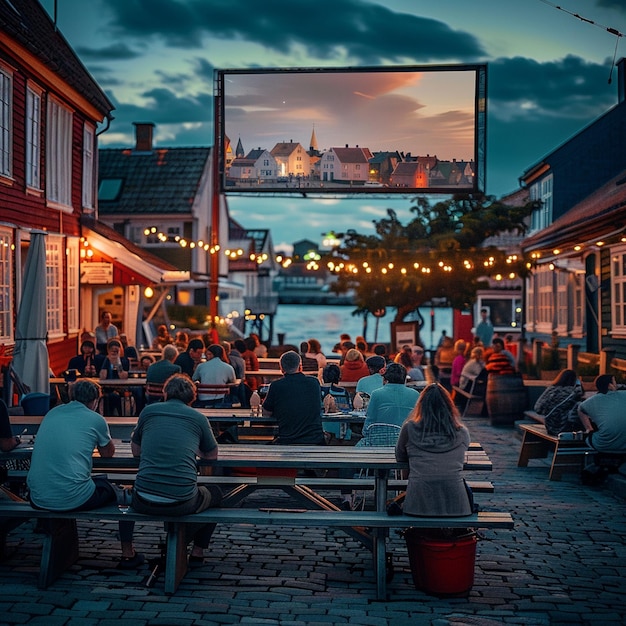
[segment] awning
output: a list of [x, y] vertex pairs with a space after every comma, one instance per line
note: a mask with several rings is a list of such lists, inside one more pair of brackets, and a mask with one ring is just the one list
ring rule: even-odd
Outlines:
[[83, 220], [83, 236], [88, 240], [91, 247], [110, 259], [131, 274], [142, 277], [144, 282], [155, 284], [177, 284], [188, 281], [190, 277], [190, 272], [181, 270], [134, 244], [111, 228], [100, 222], [93, 220]]

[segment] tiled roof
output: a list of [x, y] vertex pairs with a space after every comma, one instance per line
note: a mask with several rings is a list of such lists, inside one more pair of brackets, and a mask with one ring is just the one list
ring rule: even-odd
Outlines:
[[49, 15], [37, 0], [0, 0], [0, 28], [38, 58], [56, 74], [83, 96], [105, 116], [115, 108], [91, 76], [61, 33], [56, 29]]
[[99, 149], [99, 180], [102, 188], [104, 181], [121, 181], [119, 194], [107, 199], [100, 193], [99, 210], [101, 215], [132, 213], [155, 214], [190, 214], [203, 174], [208, 165], [211, 148], [170, 148], [158, 149], [148, 152], [139, 152], [128, 149]]
[[299, 143], [295, 142], [278, 142], [270, 152], [274, 157], [287, 157], [291, 155], [298, 147], [302, 147]]
[[230, 167], [253, 167], [257, 161], [257, 159], [254, 159], [245, 157], [238, 157], [233, 160]]
[[419, 170], [421, 166], [418, 162], [402, 162], [397, 164], [394, 170], [394, 176], [402, 175], [404, 176], [409, 175], [413, 175]]
[[338, 158], [340, 162], [345, 164], [350, 163], [368, 163], [369, 159], [373, 156], [368, 148], [344, 148], [334, 147], [332, 150]]
[[260, 148], [256, 149], [254, 149], [249, 152], [246, 156], [245, 159], [253, 161], [251, 162], [256, 162], [264, 153], [267, 150]]
[[373, 155], [369, 160], [369, 164], [383, 163], [389, 160], [397, 159], [399, 163], [401, 158], [398, 152], [382, 151], [384, 152], [378, 152]]

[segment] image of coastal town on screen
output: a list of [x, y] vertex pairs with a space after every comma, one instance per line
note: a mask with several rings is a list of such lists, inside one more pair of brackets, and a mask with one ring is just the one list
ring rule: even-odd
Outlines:
[[361, 69], [302, 69], [218, 70], [218, 88], [221, 92], [216, 104], [222, 131], [218, 140], [222, 191], [228, 192], [395, 193], [425, 192], [440, 193], [480, 191], [484, 160], [486, 100], [485, 87], [485, 66], [465, 66], [385, 67]]

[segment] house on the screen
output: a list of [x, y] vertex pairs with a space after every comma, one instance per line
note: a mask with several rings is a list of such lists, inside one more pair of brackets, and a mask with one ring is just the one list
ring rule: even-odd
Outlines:
[[266, 149], [258, 148], [252, 150], [244, 157], [237, 157], [232, 161], [229, 173], [227, 178], [237, 181], [248, 181], [252, 183], [275, 182], [277, 179], [279, 170], [277, 161], [273, 155]]
[[328, 181], [329, 182], [350, 184], [355, 183], [365, 184], [368, 180], [369, 172], [369, 161], [373, 156], [371, 152], [368, 148], [363, 148], [357, 147], [351, 148], [346, 144], [344, 148], [338, 147], [333, 147], [322, 155], [319, 164], [319, 174], [322, 182]]
[[405, 161], [397, 164], [392, 173], [390, 179], [390, 183], [392, 187], [415, 188], [427, 188], [429, 185], [429, 173], [425, 166], [418, 161]]
[[384, 185], [389, 185], [392, 174], [397, 165], [402, 161], [402, 157], [398, 151], [393, 152], [383, 151], [375, 153], [373, 157], [369, 159], [368, 180], [369, 183], [376, 183]]
[[429, 174], [429, 187], [473, 187], [475, 174], [474, 169], [474, 163], [470, 161], [458, 161], [455, 158], [451, 161], [446, 161], [438, 160], [435, 166], [430, 169]]
[[276, 161], [278, 169], [278, 178], [293, 177], [297, 177], [302, 178], [310, 176], [310, 157], [308, 153], [300, 143], [291, 141], [277, 143], [271, 151], [271, 154]]

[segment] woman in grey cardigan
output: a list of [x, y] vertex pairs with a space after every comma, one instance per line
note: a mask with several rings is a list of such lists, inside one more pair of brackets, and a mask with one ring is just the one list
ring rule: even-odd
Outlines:
[[404, 514], [418, 516], [460, 516], [473, 514], [473, 507], [462, 474], [466, 452], [469, 448], [470, 438], [469, 431], [460, 421], [458, 411], [446, 389], [438, 383], [429, 384], [421, 393], [416, 405], [402, 427], [396, 447], [396, 458], [409, 464], [408, 484], [403, 507]]

